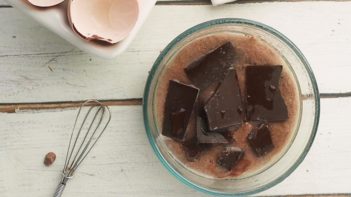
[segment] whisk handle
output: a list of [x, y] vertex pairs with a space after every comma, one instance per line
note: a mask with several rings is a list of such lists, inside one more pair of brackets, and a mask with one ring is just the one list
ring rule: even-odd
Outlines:
[[61, 182], [58, 186], [53, 196], [54, 197], [61, 197], [65, 188], [66, 184], [66, 183]]

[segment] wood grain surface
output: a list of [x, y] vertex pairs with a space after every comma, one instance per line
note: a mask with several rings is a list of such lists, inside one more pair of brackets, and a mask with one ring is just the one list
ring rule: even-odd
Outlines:
[[[300, 2], [298, 3], [254, 3], [222, 6], [216, 8], [209, 6], [157, 6], [128, 50], [120, 56], [112, 60], [106, 60], [94, 57], [78, 50], [18, 11], [12, 8], [0, 9], [0, 22], [5, 28], [0, 28], [0, 67], [2, 96], [0, 99], [0, 103], [74, 101], [90, 98], [107, 99], [118, 99], [141, 98], [148, 72], [159, 53], [174, 37], [192, 26], [210, 19], [225, 17], [241, 17], [259, 21], [268, 24], [288, 36], [303, 52], [312, 66], [316, 76], [322, 93], [337, 93], [350, 91], [350, 85], [344, 81], [349, 78], [350, 66], [348, 55], [351, 50], [350, 27], [351, 19], [350, 14], [351, 2]], [[334, 15], [329, 13], [330, 9], [336, 10]]]
[[[110, 126], [96, 148], [82, 166], [68, 186], [67, 191], [67, 196], [160, 196], [201, 196], [203, 195], [190, 189], [180, 183], [163, 168], [150, 148], [144, 129], [141, 110], [140, 106], [113, 106], [112, 111], [113, 118]], [[60, 177], [60, 170], [63, 165], [65, 152], [76, 111], [72, 109], [56, 110], [24, 111], [13, 114], [6, 113], [0, 114], [0, 143], [0, 153], [3, 157], [0, 161], [0, 194], [5, 197], [20, 196], [51, 196]], [[345, 113], [336, 113], [335, 109], [351, 110], [351, 98], [322, 100], [322, 112], [319, 130], [312, 148], [303, 163], [286, 180], [269, 190], [265, 191], [260, 195], [270, 195], [328, 193], [350, 193], [349, 179], [351, 175], [350, 160], [351, 152], [349, 142], [351, 135], [349, 131], [351, 124]], [[44, 167], [43, 162], [44, 155], [51, 150], [57, 154], [57, 159], [53, 167]]]

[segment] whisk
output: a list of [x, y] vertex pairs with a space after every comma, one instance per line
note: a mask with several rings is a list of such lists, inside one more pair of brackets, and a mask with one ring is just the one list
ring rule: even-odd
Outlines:
[[72, 178], [75, 172], [90, 152], [104, 132], [110, 122], [111, 118], [111, 114], [109, 108], [96, 100], [88, 100], [81, 105], [78, 111], [71, 134], [66, 156], [64, 167], [62, 173], [62, 179], [57, 188], [55, 194], [54, 192], [54, 197], [61, 197], [68, 181], [68, 180]]

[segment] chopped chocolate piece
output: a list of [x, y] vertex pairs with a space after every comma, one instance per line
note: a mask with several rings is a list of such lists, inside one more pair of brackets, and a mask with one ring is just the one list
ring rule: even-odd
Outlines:
[[240, 113], [238, 109], [242, 108], [242, 104], [241, 100], [240, 91], [237, 79], [235, 70], [231, 68], [229, 72], [221, 83], [217, 91], [210, 99], [207, 103], [204, 108], [207, 115], [208, 124], [211, 131], [226, 131], [229, 129], [234, 129], [239, 127], [242, 123], [242, 113]]
[[197, 117], [197, 139], [200, 144], [223, 144], [228, 143], [228, 139], [227, 141], [224, 136], [219, 133], [211, 132], [206, 132], [206, 127], [204, 122], [201, 117]]
[[262, 65], [260, 66], [250, 66], [246, 67], [246, 78], [245, 82], [246, 86], [246, 97], [247, 111], [246, 113], [248, 121], [256, 121], [265, 120], [269, 122], [284, 121], [288, 119], [288, 113], [286, 105], [282, 97], [278, 88], [282, 70], [282, 65]]
[[225, 169], [229, 171], [233, 169], [239, 162], [243, 157], [244, 155], [244, 151], [241, 149], [237, 147], [235, 147], [229, 146], [231, 147], [226, 147], [220, 154], [217, 159], [217, 164]]
[[248, 142], [250, 146], [257, 156], [262, 156], [270, 152], [274, 147], [271, 137], [270, 131], [267, 124], [261, 124], [257, 127], [254, 127], [249, 134], [247, 138]]
[[202, 90], [204, 90], [208, 87], [214, 83], [218, 83], [223, 80], [228, 71], [229, 68], [233, 68], [235, 57], [235, 50], [233, 46], [229, 41], [221, 46], [195, 61], [185, 68], [185, 71], [190, 80], [198, 87]]
[[[185, 142], [191, 140], [196, 136], [196, 128], [191, 128], [190, 125], [194, 125], [196, 122], [196, 117], [193, 111], [196, 100], [198, 96], [199, 90], [195, 87], [188, 85], [172, 80], [169, 81], [169, 87], [165, 104], [165, 108], [163, 125], [162, 134], [173, 139], [181, 142]], [[194, 121], [194, 124], [189, 124], [190, 121]]]

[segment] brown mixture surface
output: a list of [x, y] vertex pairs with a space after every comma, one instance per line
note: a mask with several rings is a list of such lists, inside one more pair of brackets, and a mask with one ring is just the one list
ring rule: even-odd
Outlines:
[[191, 84], [183, 69], [199, 57], [220, 46], [224, 43], [230, 41], [236, 49], [237, 54], [235, 64], [241, 90], [244, 90], [244, 71], [246, 66], [251, 65], [282, 65], [283, 69], [280, 81], [280, 90], [288, 110], [288, 120], [276, 123], [270, 123], [271, 136], [275, 148], [267, 154], [261, 157], [256, 156], [247, 143], [247, 136], [252, 127], [249, 123], [245, 123], [233, 134], [235, 139], [234, 145], [242, 148], [245, 152], [243, 159], [230, 171], [219, 168], [216, 162], [216, 158], [223, 145], [214, 145], [210, 148], [204, 151], [193, 161], [187, 160], [181, 144], [165, 137], [167, 145], [174, 156], [184, 164], [202, 175], [221, 178], [244, 176], [248, 176], [259, 171], [273, 163], [280, 157], [293, 137], [295, 129], [299, 116], [299, 101], [297, 85], [285, 62], [275, 50], [262, 41], [250, 36], [227, 34], [219, 34], [198, 39], [190, 43], [186, 46], [170, 61], [160, 77], [157, 89], [156, 104], [158, 120], [158, 127], [162, 128], [165, 101], [169, 84], [169, 80], [176, 79], [184, 83]]

